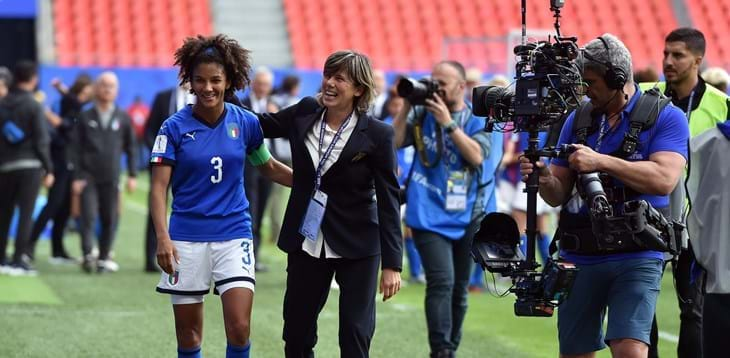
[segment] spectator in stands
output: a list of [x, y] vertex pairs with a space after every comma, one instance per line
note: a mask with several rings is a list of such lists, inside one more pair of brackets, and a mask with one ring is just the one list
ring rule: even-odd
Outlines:
[[[49, 188], [54, 182], [53, 167], [49, 151], [49, 139], [45, 124], [43, 107], [32, 96], [38, 82], [38, 69], [35, 63], [28, 61], [20, 61], [15, 67], [13, 75], [15, 81], [12, 91], [0, 101], [0, 187], [2, 191], [0, 198], [0, 268], [2, 272], [21, 275], [36, 275], [35, 271], [25, 254], [32, 225], [32, 215], [41, 182]], [[16, 205], [20, 211], [15, 241], [15, 250], [11, 261], [7, 260], [6, 253], [10, 223]]]
[[[540, 195], [550, 206], [562, 205], [556, 237], [559, 243], [561, 258], [575, 264], [579, 270], [569, 296], [560, 304], [558, 312], [558, 333], [561, 357], [592, 357], [608, 343], [613, 357], [647, 357], [651, 323], [661, 284], [663, 252], [647, 250], [636, 242], [632, 233], [618, 234], [614, 239], [625, 244], [607, 250], [591, 229], [593, 222], [580, 195], [574, 195], [577, 173], [599, 172], [608, 175], [603, 186], [616, 214], [628, 200], [644, 199], [658, 211], [668, 214], [669, 194], [677, 183], [686, 162], [686, 147], [689, 137], [688, 127], [681, 111], [670, 105], [661, 107], [651, 126], [643, 126], [636, 140], [639, 144], [631, 154], [623, 152], [626, 135], [635, 125], [628, 119], [637, 111], [649, 113], [658, 98], [641, 92], [632, 79], [631, 56], [625, 45], [613, 35], [606, 34], [585, 44], [584, 55], [579, 62], [589, 101], [581, 106], [594, 106], [592, 110], [583, 107], [567, 117], [557, 145], [572, 144], [576, 151], [567, 159], [552, 158], [549, 167], [540, 161], [535, 168], [526, 157], [521, 159], [521, 172], [523, 181], [537, 167]], [[605, 335], [602, 327], [606, 311], [609, 316]], [[584, 125], [590, 126], [595, 123], [595, 131], [583, 131]]]
[[[99, 75], [94, 84], [95, 95], [93, 108], [81, 112], [74, 134], [72, 154], [74, 166], [72, 189], [81, 199], [81, 212], [80, 229], [83, 258], [82, 267], [85, 272], [91, 273], [94, 269], [98, 272], [115, 272], [120, 268], [109, 255], [113, 245], [114, 231], [119, 213], [119, 191], [118, 187], [121, 156], [123, 152], [127, 154], [127, 188], [130, 192], [136, 190], [136, 146], [131, 121], [128, 115], [114, 104], [118, 93], [118, 78], [113, 72], [104, 72]], [[99, 216], [101, 229], [99, 240], [99, 258], [94, 258], [92, 254], [94, 240], [95, 224]]]
[[487, 203], [494, 200], [494, 176], [502, 151], [502, 134], [484, 132], [485, 119], [472, 115], [470, 105], [465, 101], [466, 77], [464, 67], [456, 61], [442, 61], [434, 66], [431, 76], [439, 85], [439, 91], [433, 97], [425, 99], [426, 106], [412, 106], [408, 100], [393, 122], [398, 148], [415, 144], [418, 155], [413, 164], [413, 176], [406, 193], [406, 201], [418, 205], [406, 205], [406, 224], [410, 227], [425, 270], [427, 283], [425, 305], [431, 357], [453, 357], [461, 340], [462, 325], [467, 309], [467, 290], [473, 266], [470, 251], [472, 237], [485, 213]]
[[[185, 107], [165, 121], [156, 138], [152, 151], [152, 173], [151, 202], [153, 219], [158, 240], [157, 259], [163, 271], [157, 288], [158, 292], [171, 294], [174, 313], [179, 357], [200, 357], [203, 332], [203, 301], [210, 288], [211, 281], [215, 282], [215, 292], [221, 295], [227, 342], [226, 357], [250, 357], [250, 323], [255, 281], [254, 264], [251, 247], [251, 223], [242, 182], [244, 178], [243, 162], [247, 159], [266, 175], [282, 185], [292, 186], [292, 170], [272, 158], [263, 142], [263, 133], [254, 113], [223, 100], [247, 85], [250, 68], [248, 50], [244, 49], [234, 40], [223, 35], [188, 38], [175, 54], [175, 64], [180, 67], [179, 77], [182, 83], [192, 83], [192, 92], [197, 98], [194, 105]], [[172, 212], [168, 231], [167, 216], [167, 191], [171, 183], [173, 193]]]
[[730, 83], [730, 76], [726, 70], [720, 67], [711, 67], [702, 72], [701, 76], [704, 81], [724, 93], [728, 93], [727, 92], [728, 83]]
[[[246, 177], [244, 181], [245, 191], [250, 204], [250, 211], [252, 216], [253, 232], [254, 255], [257, 259], [261, 244], [261, 228], [266, 208], [272, 189], [272, 182], [254, 169], [251, 163], [247, 162], [245, 173]], [[244, 107], [255, 113], [275, 112], [279, 109], [272, 100], [273, 74], [268, 68], [261, 66], [255, 70], [249, 94], [241, 101]], [[274, 157], [286, 161], [291, 159], [290, 149], [283, 145], [280, 151], [276, 142], [266, 138], [264, 142]], [[256, 259], [256, 271], [262, 272], [267, 270], [266, 266]]]
[[83, 105], [90, 101], [92, 94], [92, 78], [85, 74], [79, 74], [70, 88], [66, 90], [61, 100], [60, 113], [61, 123], [55, 127], [51, 139], [51, 157], [55, 170], [55, 181], [48, 193], [47, 203], [35, 221], [31, 234], [28, 255], [32, 260], [35, 256], [35, 247], [38, 240], [49, 220], [53, 220], [53, 225], [51, 233], [51, 263], [76, 263], [76, 259], [70, 256], [64, 247], [63, 242], [66, 227], [71, 211], [71, 201], [72, 183], [74, 167], [69, 157], [70, 143], [73, 132]]
[[[151, 150], [154, 144], [155, 139], [163, 123], [166, 119], [186, 106], [186, 105], [195, 103], [195, 96], [190, 93], [190, 82], [184, 82], [178, 86], [160, 91], [155, 95], [149, 117], [146, 122], [145, 127], [144, 138], [145, 146]], [[145, 246], [145, 258], [144, 271], [150, 273], [155, 273], [159, 272], [156, 262], [156, 257], [157, 241], [151, 214], [151, 197], [148, 197], [148, 216], [146, 225]], [[152, 179], [150, 174], [150, 185]]]
[[[695, 137], [707, 130], [715, 128], [716, 124], [723, 122], [730, 116], [730, 103], [726, 94], [707, 84], [698, 74], [706, 50], [706, 42], [703, 33], [693, 28], [679, 28], [669, 33], [665, 39], [663, 65], [663, 70], [666, 82], [642, 84], [642, 88], [647, 89], [656, 86], [666, 95], [672, 99], [672, 103], [686, 114], [686, 121], [689, 125], [691, 137]], [[675, 287], [679, 300], [681, 322], [677, 352], [679, 358], [702, 356], [701, 332], [702, 322], [703, 289], [705, 276], [697, 266], [692, 246], [695, 239], [690, 237], [688, 248], [681, 252], [674, 268]], [[676, 220], [682, 220], [684, 208], [684, 180], [681, 178], [672, 196], [679, 199], [673, 201], [672, 218]], [[649, 357], [657, 356], [658, 330], [655, 318], [652, 333], [652, 344]], [[689, 172], [692, 177], [692, 158], [689, 159]]]
[[340, 287], [339, 335], [340, 357], [367, 357], [375, 326], [375, 297], [378, 280], [378, 266], [382, 268], [379, 287], [385, 301], [400, 290], [402, 246], [398, 208], [398, 185], [395, 171], [396, 162], [392, 128], [367, 114], [375, 94], [375, 86], [369, 59], [363, 55], [352, 51], [338, 51], [328, 56], [324, 67], [321, 93], [317, 101], [310, 97], [276, 114], [259, 116], [262, 127], [267, 137], [286, 137], [292, 142], [295, 179], [278, 244], [287, 254], [287, 288], [284, 300], [284, 337], [286, 357], [312, 357], [317, 338], [317, 319], [327, 299], [333, 277]]
[[4, 98], [8, 94], [9, 90], [12, 85], [12, 75], [8, 68], [4, 67], [5, 66], [0, 66], [0, 99]]
[[635, 83], [655, 83], [659, 81], [659, 75], [656, 70], [651, 65], [641, 70], [634, 71], [634, 79]]
[[148, 166], [150, 149], [145, 145], [144, 134], [146, 123], [150, 113], [150, 109], [146, 103], [142, 99], [138, 94], [134, 99], [132, 104], [127, 109], [127, 113], [131, 119], [137, 145], [138, 159], [136, 164], [138, 170], [145, 170]]

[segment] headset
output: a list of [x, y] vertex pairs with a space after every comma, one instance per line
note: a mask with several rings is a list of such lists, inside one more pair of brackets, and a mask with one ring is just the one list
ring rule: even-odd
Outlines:
[[[613, 66], [611, 62], [600, 61], [590, 55], [586, 52], [583, 52], [584, 57], [593, 62], [603, 65], [606, 69], [604, 76], [604, 80], [608, 88], [616, 90], [622, 90], [627, 81], [628, 77], [625, 71], [621, 68]], [[603, 44], [606, 50], [608, 59], [611, 59], [610, 47], [607, 41], [601, 36], [597, 37]]]

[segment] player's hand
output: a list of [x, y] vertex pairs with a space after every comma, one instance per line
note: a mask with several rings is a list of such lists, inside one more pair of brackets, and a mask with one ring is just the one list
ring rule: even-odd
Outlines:
[[383, 295], [383, 302], [394, 296], [400, 289], [401, 285], [401, 281], [400, 272], [390, 269], [383, 269], [380, 282], [380, 291]]
[[177, 250], [168, 235], [165, 237], [158, 237], [157, 244], [157, 250], [156, 252], [157, 262], [161, 269], [166, 273], [170, 275], [174, 273], [176, 265], [179, 265], [179, 258]]
[[448, 124], [452, 120], [450, 112], [447, 105], [441, 98], [438, 93], [434, 93], [433, 97], [425, 99], [425, 106], [427, 110], [433, 114], [435, 118], [439, 125], [444, 126]]

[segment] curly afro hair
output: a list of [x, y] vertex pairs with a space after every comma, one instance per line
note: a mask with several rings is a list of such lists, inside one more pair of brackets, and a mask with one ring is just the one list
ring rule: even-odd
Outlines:
[[216, 63], [222, 65], [227, 79], [231, 84], [230, 88], [225, 91], [228, 97], [238, 90], [243, 90], [250, 82], [249, 74], [251, 67], [249, 55], [250, 51], [241, 47], [237, 41], [222, 34], [212, 36], [205, 36], [199, 35], [195, 37], [190, 37], [185, 39], [183, 45], [174, 53], [175, 65], [180, 67], [179, 76], [181, 86], [187, 82], [191, 82], [194, 70], [199, 63]]

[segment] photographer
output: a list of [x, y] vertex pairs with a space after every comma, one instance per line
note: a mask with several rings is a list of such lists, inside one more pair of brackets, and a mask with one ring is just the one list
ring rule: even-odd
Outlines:
[[[591, 99], [567, 118], [561, 133], [558, 144], [573, 144], [574, 152], [566, 159], [554, 159], [549, 168], [538, 162], [540, 196], [551, 206], [563, 205], [555, 240], [559, 241], [561, 258], [575, 263], [579, 270], [570, 295], [559, 307], [558, 324], [561, 357], [591, 357], [608, 343], [614, 357], [647, 357], [652, 318], [660, 287], [663, 253], [644, 249], [628, 231], [632, 239], [623, 240], [624, 247], [607, 251], [606, 242], [593, 235], [587, 207], [573, 191], [578, 173], [600, 172], [609, 176], [603, 185], [615, 212], [619, 214], [624, 202], [635, 200], [645, 200], [660, 212], [668, 206], [668, 195], [676, 184], [686, 161], [689, 130], [682, 112], [672, 105], [660, 106], [637, 134], [636, 147], [629, 153], [624, 152], [626, 134], [635, 132], [632, 112], [643, 109], [644, 95], [632, 80], [631, 56], [624, 44], [613, 35], [607, 34], [587, 43], [580, 61], [587, 96]], [[533, 170], [533, 166], [524, 157], [520, 166], [524, 181]], [[573, 122], [583, 123], [587, 115], [593, 130], [577, 130]], [[607, 307], [609, 312], [607, 333], [603, 335], [602, 324]], [[655, 96], [654, 108], [663, 101]], [[582, 110], [591, 105], [592, 111]]]
[[[393, 121], [397, 147], [414, 145], [417, 153], [406, 195], [408, 201], [418, 205], [406, 205], [406, 224], [413, 229], [413, 236], [425, 270], [427, 283], [425, 304], [431, 357], [453, 357], [461, 338], [461, 328], [467, 308], [467, 291], [472, 265], [470, 250], [473, 234], [484, 214], [485, 203], [494, 199], [494, 173], [502, 154], [502, 134], [484, 133], [485, 119], [471, 115], [471, 106], [464, 101], [466, 84], [465, 71], [460, 62], [444, 61], [434, 65], [430, 82], [424, 83], [427, 90], [421, 97], [407, 96], [405, 105]], [[412, 106], [413, 102], [425, 104]]]

